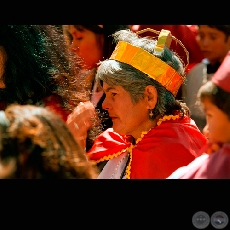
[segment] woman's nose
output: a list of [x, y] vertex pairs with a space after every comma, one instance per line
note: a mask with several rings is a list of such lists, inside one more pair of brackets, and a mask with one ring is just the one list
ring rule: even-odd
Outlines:
[[102, 106], [102, 107], [104, 110], [108, 110], [109, 108], [108, 99], [107, 101], [106, 95], [103, 101]]

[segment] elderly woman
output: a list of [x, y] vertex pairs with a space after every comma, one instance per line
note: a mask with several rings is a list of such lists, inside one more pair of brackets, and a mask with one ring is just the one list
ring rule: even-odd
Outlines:
[[101, 172], [98, 178], [112, 179], [125, 178], [129, 179], [164, 178], [168, 176], [176, 169], [181, 166], [186, 165], [197, 157], [197, 152], [207, 141], [204, 135], [200, 132], [195, 123], [189, 116], [189, 110], [185, 104], [175, 99], [178, 90], [184, 80], [185, 76], [184, 72], [186, 67], [179, 57], [169, 49], [172, 39], [176, 40], [184, 47], [185, 53], [187, 51], [181, 42], [171, 35], [170, 31], [164, 30], [160, 32], [149, 29], [151, 31], [159, 34], [158, 41], [148, 37], [141, 37], [137, 34], [129, 30], [122, 30], [112, 34], [117, 45], [113, 53], [110, 58], [101, 62], [97, 72], [96, 79], [97, 83], [102, 87], [106, 97], [103, 103], [103, 108], [108, 111], [113, 123], [113, 127], [109, 128], [97, 137], [92, 148], [87, 153], [88, 158], [98, 163], [106, 163]]

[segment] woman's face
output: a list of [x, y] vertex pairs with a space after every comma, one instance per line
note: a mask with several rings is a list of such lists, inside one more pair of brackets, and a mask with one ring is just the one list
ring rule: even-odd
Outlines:
[[76, 28], [74, 25], [70, 25], [69, 28], [70, 38], [72, 39], [72, 43], [70, 40], [70, 50], [75, 53], [83, 59], [85, 66], [86, 69], [91, 69], [97, 67], [97, 63], [103, 59], [104, 34], [97, 34], [90, 30], [84, 28], [84, 27], [80, 26]]
[[3, 47], [1, 45], [0, 47], [0, 88], [5, 88], [5, 85], [2, 78], [3, 78], [4, 71], [5, 67], [6, 57], [6, 53]]
[[230, 121], [227, 115], [215, 105], [208, 99], [204, 99], [202, 103], [202, 106], [206, 115], [207, 124], [205, 127], [205, 134], [209, 141], [213, 143], [230, 143], [230, 131], [229, 133], [230, 127]]
[[113, 124], [113, 128], [116, 133], [127, 135], [131, 135], [135, 138], [139, 138], [143, 131], [149, 131], [153, 124], [149, 119], [149, 106], [148, 101], [146, 97], [135, 104], [132, 101], [130, 94], [126, 91], [125, 91], [123, 87], [119, 86], [115, 86], [111, 87], [107, 84], [103, 82], [103, 90], [106, 95], [106, 97], [102, 105], [103, 109], [107, 110], [112, 120]]

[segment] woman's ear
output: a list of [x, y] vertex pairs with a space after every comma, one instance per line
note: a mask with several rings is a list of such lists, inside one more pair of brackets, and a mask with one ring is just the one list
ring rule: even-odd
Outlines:
[[145, 96], [148, 102], [148, 106], [149, 108], [147, 109], [154, 109], [156, 105], [158, 97], [158, 95], [157, 91], [155, 87], [151, 85], [148, 85], [145, 89]]

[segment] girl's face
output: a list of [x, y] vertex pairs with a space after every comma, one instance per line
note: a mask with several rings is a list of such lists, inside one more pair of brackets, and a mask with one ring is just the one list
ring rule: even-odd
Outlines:
[[215, 28], [210, 27], [207, 25], [200, 25], [198, 30], [197, 41], [200, 48], [205, 58], [209, 60], [212, 65], [216, 62], [222, 62], [225, 56], [230, 49], [230, 37], [226, 38], [226, 37], [225, 33]]
[[69, 28], [69, 36], [72, 41], [70, 41], [70, 50], [75, 53], [83, 59], [85, 65], [84, 68], [89, 69], [95, 68], [99, 62], [100, 61], [102, 61], [103, 57], [104, 36], [103, 34], [97, 34], [92, 31], [85, 28], [81, 26], [75, 27], [74, 25], [70, 25]]
[[204, 109], [204, 111], [206, 115], [207, 124], [205, 128], [205, 134], [211, 143], [230, 143], [230, 120], [226, 114], [215, 105], [207, 98], [203, 100], [202, 105]]
[[5, 88], [5, 85], [2, 78], [3, 78], [4, 71], [6, 59], [6, 54], [4, 49], [1, 45], [0, 48], [0, 88]]
[[107, 110], [111, 118], [113, 123], [113, 127], [114, 131], [120, 134], [127, 135], [131, 135], [135, 138], [140, 138], [142, 131], [148, 131], [153, 125], [152, 121], [149, 120], [149, 111], [150, 107], [153, 108], [153, 105], [149, 101], [147, 96], [143, 99], [134, 104], [129, 93], [125, 91], [123, 87], [119, 86], [115, 86], [111, 87], [104, 82], [103, 85], [103, 90], [106, 95], [106, 97], [102, 105], [103, 109]]

